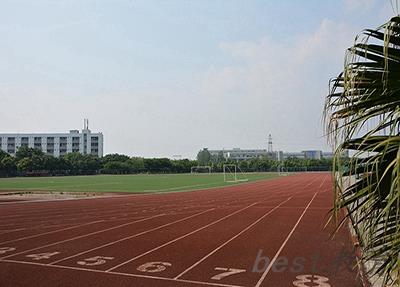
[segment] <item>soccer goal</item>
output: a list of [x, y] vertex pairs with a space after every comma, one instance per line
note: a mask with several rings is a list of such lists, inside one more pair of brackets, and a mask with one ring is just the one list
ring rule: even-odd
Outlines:
[[287, 176], [289, 173], [288, 168], [283, 166], [279, 166], [278, 169], [278, 175], [281, 176]]
[[245, 182], [249, 180], [248, 179], [238, 166], [234, 164], [224, 164], [223, 167], [224, 182], [231, 183], [241, 182]]
[[191, 174], [196, 174], [201, 173], [205, 174], [203, 173], [211, 174], [212, 170], [212, 167], [210, 166], [192, 166], [191, 169]]

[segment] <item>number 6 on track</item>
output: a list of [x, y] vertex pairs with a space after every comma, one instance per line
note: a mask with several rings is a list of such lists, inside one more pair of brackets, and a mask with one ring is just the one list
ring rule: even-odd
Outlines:
[[143, 272], [155, 273], [164, 271], [166, 268], [172, 266], [172, 264], [168, 262], [148, 262], [138, 267], [137, 270]]
[[247, 271], [243, 269], [226, 268], [216, 267], [215, 270], [220, 271], [225, 271], [225, 272], [218, 274], [212, 277], [211, 279], [216, 280], [220, 280], [226, 277], [237, 274], [242, 273]]

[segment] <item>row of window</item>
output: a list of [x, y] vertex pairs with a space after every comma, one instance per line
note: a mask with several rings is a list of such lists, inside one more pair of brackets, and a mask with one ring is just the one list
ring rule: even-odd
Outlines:
[[[9, 147], [8, 146], [7, 151], [9, 154], [14, 154], [16, 151], [15, 147]], [[54, 155], [55, 151], [54, 148], [47, 148], [46, 151], [47, 154]], [[67, 149], [64, 148], [59, 150], [59, 154], [62, 155], [66, 154], [68, 152]], [[91, 154], [96, 155], [98, 154], [99, 150], [95, 148], [92, 148], [91, 150]], [[73, 147], [72, 152], [79, 152], [79, 148], [74, 148]], [[36, 146], [34, 147], [41, 150], [41, 147], [36, 147]]]
[[[50, 142], [51, 143], [55, 141], [55, 138], [53, 137], [44, 137], [46, 138], [38, 137], [34, 137], [34, 142], [37, 143], [42, 142], [42, 139], [46, 139], [47, 144], [48, 143]], [[16, 139], [15, 137], [7, 137], [9, 138], [5, 138], [7, 143], [11, 143], [9, 144], [15, 143]], [[21, 143], [29, 143], [29, 137], [21, 137]], [[66, 143], [67, 141], [67, 137], [59, 137], [59, 142], [62, 143]], [[80, 141], [80, 137], [72, 137], [72, 142], [75, 143], [79, 143]], [[96, 135], [95, 137], [91, 137], [91, 141], [95, 143], [98, 143], [99, 139]], [[0, 144], [2, 143], [2, 139], [0, 136]]]

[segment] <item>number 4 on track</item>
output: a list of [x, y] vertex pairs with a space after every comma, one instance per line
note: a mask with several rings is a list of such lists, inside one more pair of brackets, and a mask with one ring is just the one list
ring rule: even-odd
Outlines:
[[17, 249], [13, 247], [0, 247], [0, 255], [4, 254], [8, 252], [14, 251]]
[[26, 255], [26, 257], [31, 258], [33, 259], [31, 260], [39, 260], [48, 259], [55, 255], [59, 254], [61, 252], [50, 252], [46, 253], [34, 254]]
[[247, 271], [243, 269], [227, 268], [216, 267], [214, 270], [219, 271], [225, 271], [222, 273], [220, 273], [212, 277], [211, 278], [211, 279], [216, 280], [220, 280], [226, 277], [237, 274], [242, 273]]

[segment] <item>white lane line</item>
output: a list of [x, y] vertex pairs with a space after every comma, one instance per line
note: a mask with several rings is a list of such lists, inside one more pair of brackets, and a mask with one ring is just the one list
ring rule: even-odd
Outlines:
[[181, 222], [186, 220], [200, 215], [215, 209], [216, 208], [213, 208], [206, 210], [183, 218], [151, 229], [142, 232], [114, 241], [102, 245], [70, 256], [61, 259], [50, 263], [47, 265], [52, 265], [68, 259], [88, 253], [105, 247], [110, 246], [123, 241], [140, 236], [159, 229]]
[[96, 221], [95, 221], [87, 223], [74, 226], [66, 228], [56, 230], [38, 234], [29, 236], [23, 237], [16, 239], [11, 240], [2, 242], [0, 242], [0, 245], [16, 242], [27, 239], [35, 238], [41, 236], [59, 232], [73, 229], [97, 223], [104, 222], [104, 220], [98, 220]]
[[7, 258], [15, 256], [29, 252], [37, 250], [43, 248], [48, 247], [67, 242], [82, 238], [87, 237], [91, 235], [97, 234], [111, 230], [127, 225], [152, 219], [152, 218], [159, 217], [164, 215], [166, 214], [160, 214], [154, 216], [137, 220], [131, 222], [116, 226], [110, 228], [104, 229], [86, 234], [67, 239], [59, 241], [49, 244], [26, 250], [16, 253], [0, 258], [1, 259]]
[[264, 272], [259, 280], [255, 286], [255, 287], [259, 287], [262, 283], [272, 267], [282, 251], [285, 246], [297, 227], [308, 209], [314, 199], [318, 193], [319, 192], [315, 192], [314, 195], [302, 213], [294, 226], [284, 241], [281, 246], [278, 250], [273, 258], [270, 262], [267, 268]]
[[227, 215], [221, 218], [201, 227], [195, 230], [169, 241], [159, 246], [141, 254], [137, 256], [119, 264], [113, 267], [106, 270], [106, 272], [109, 272], [122, 266], [137, 259], [155, 251], [173, 243], [177, 241], [187, 237], [202, 230], [207, 228], [220, 222], [224, 220], [253, 206], [259, 203], [260, 202], [256, 202], [252, 204], [234, 212]]
[[19, 229], [8, 230], [4, 230], [0, 232], [0, 235], [6, 234], [8, 233], [20, 231], [28, 229], [26, 228], [17, 228]]
[[143, 275], [125, 273], [117, 272], [107, 272], [100, 270], [66, 266], [58, 265], [49, 265], [41, 263], [35, 262], [27, 262], [5, 259], [7, 260], [0, 260], [0, 262], [11, 263], [26, 265], [34, 265], [53, 268], [79, 271], [90, 272], [100, 274], [110, 274], [128, 277], [142, 278], [166, 281], [170, 281], [187, 283], [194, 284], [209, 286], [233, 287], [245, 287], [238, 285], [233, 285], [217, 283], [213, 283], [205, 282], [190, 280], [185, 280], [181, 279], [175, 280], [171, 278], [159, 277], [155, 276]]
[[228, 240], [212, 251], [198, 261], [192, 265], [175, 277], [174, 278], [174, 279], [178, 279], [195, 267], [222, 248], [251, 228], [262, 220], [285, 203], [289, 201], [292, 197], [289, 197], [289, 198], [279, 204], [259, 218], [251, 224]]
[[325, 176], [324, 179], [320, 185], [319, 188], [321, 188], [329, 176]]

